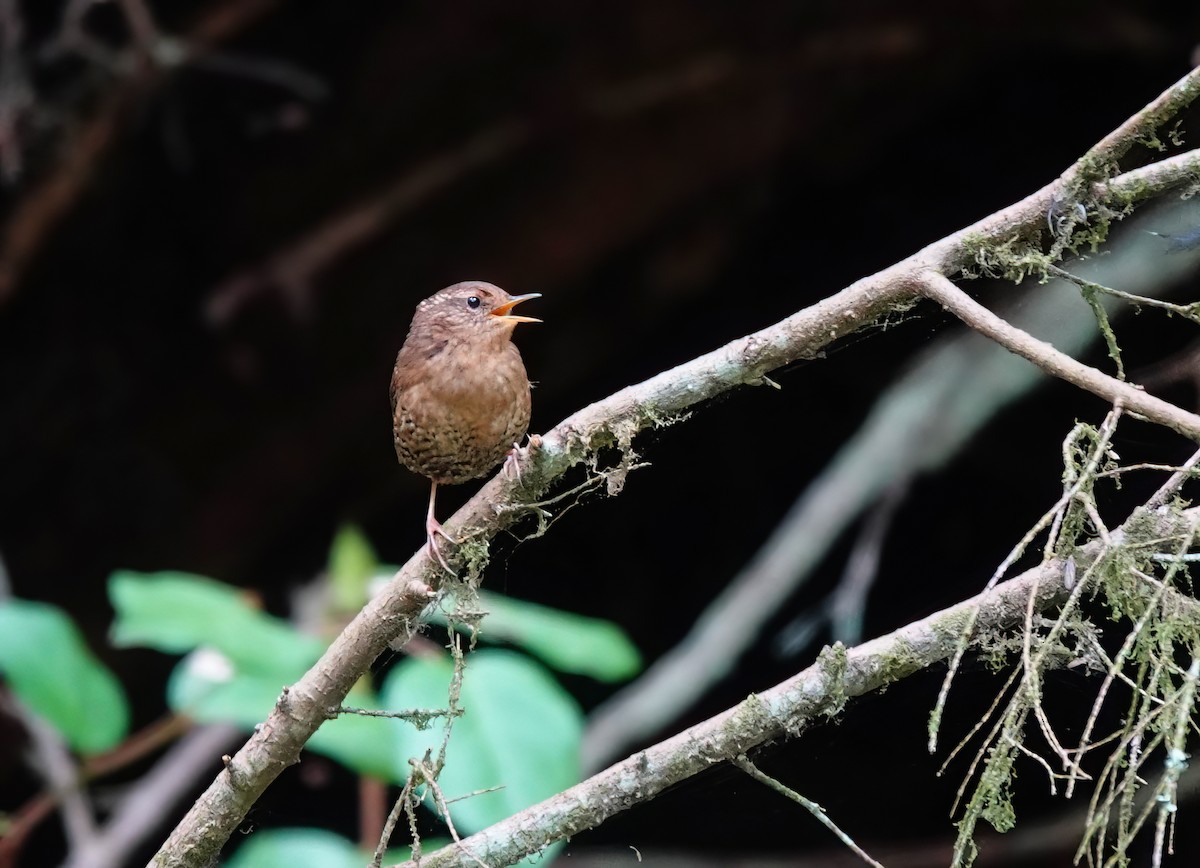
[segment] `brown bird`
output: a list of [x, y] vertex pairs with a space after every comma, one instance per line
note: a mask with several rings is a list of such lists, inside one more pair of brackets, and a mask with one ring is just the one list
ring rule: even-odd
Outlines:
[[435, 518], [435, 500], [438, 484], [456, 484], [481, 476], [498, 464], [526, 433], [530, 416], [530, 384], [521, 356], [511, 338], [516, 324], [541, 320], [510, 313], [518, 303], [541, 296], [537, 293], [514, 296], [487, 282], [469, 281], [447, 287], [418, 304], [406, 339], [397, 357], [391, 381], [394, 443], [399, 461], [409, 469], [430, 479], [432, 484], [426, 523], [427, 542], [432, 556], [448, 571], [452, 573], [435, 540], [438, 535], [456, 544]]

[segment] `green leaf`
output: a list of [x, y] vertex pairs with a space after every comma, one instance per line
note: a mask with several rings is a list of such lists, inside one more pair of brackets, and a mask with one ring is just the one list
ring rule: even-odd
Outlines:
[[379, 567], [377, 556], [360, 528], [352, 524], [345, 524], [338, 530], [331, 545], [328, 567], [334, 606], [340, 612], [355, 612], [369, 599], [369, 585]]
[[[574, 784], [580, 777], [579, 753], [583, 724], [582, 714], [573, 700], [543, 667], [516, 652], [486, 649], [469, 654], [459, 700], [465, 714], [454, 722], [445, 766], [438, 783], [448, 799], [499, 785], [504, 789], [471, 797], [450, 806], [457, 830], [477, 831]], [[385, 706], [392, 709], [445, 706], [454, 665], [449, 659], [408, 658], [391, 670], [381, 692]], [[400, 775], [408, 772], [407, 758], [422, 758], [428, 748], [436, 758], [444, 734], [440, 726], [421, 732], [412, 727], [396, 729]]]
[[[261, 831], [253, 834], [224, 865], [228, 868], [361, 868], [368, 863], [371, 857], [348, 840], [329, 831], [309, 828], [288, 828]], [[412, 858], [410, 848], [388, 849], [383, 864], [396, 864]], [[448, 843], [442, 839], [422, 839], [423, 852], [427, 854]]]
[[320, 655], [325, 646], [318, 640], [300, 633], [284, 621], [254, 608], [240, 590], [201, 576], [176, 572], [143, 574], [118, 570], [109, 579], [109, 595], [117, 614], [112, 630], [112, 642], [119, 646], [146, 646], [170, 653], [183, 653], [201, 646], [210, 646], [234, 662], [241, 672], [257, 672], [290, 682], [304, 672]]
[[253, 834], [225, 864], [226, 868], [315, 868], [360, 868], [370, 860], [348, 840], [331, 832], [319, 829], [291, 828], [267, 830]]
[[57, 607], [43, 603], [13, 599], [0, 605], [0, 669], [16, 694], [34, 712], [55, 727], [71, 747], [83, 753], [97, 753], [112, 748], [123, 740], [128, 730], [129, 710], [119, 681], [92, 653], [69, 617]]
[[[641, 670], [640, 652], [620, 627], [612, 622], [588, 617], [481, 590], [479, 597], [481, 607], [488, 613], [480, 629], [481, 639], [506, 641], [525, 649], [559, 671], [586, 675], [608, 683], [627, 680]], [[446, 623], [445, 612], [438, 609], [430, 613], [430, 621]]]

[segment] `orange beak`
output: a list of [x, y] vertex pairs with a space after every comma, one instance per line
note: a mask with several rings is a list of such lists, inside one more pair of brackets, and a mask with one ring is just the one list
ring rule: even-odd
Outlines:
[[509, 323], [537, 323], [543, 321], [536, 318], [511, 314], [510, 311], [517, 305], [525, 301], [541, 297], [541, 293], [531, 293], [512, 297], [507, 301], [493, 309], [489, 314]]

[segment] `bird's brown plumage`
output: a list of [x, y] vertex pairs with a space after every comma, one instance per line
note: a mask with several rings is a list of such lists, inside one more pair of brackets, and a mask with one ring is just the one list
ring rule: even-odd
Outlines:
[[400, 463], [433, 481], [427, 530], [434, 555], [444, 564], [433, 537], [442, 531], [433, 516], [433, 500], [438, 484], [460, 483], [482, 475], [500, 463], [516, 442], [526, 433], [530, 416], [530, 385], [521, 356], [511, 337], [517, 322], [536, 321], [509, 313], [516, 301], [535, 296], [514, 297], [492, 284], [472, 281], [449, 286], [418, 304], [407, 338], [395, 362], [391, 383], [394, 443]]

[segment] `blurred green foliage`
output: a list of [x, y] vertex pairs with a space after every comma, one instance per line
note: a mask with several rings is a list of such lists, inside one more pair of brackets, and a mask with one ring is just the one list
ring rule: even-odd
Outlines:
[[31, 711], [53, 726], [71, 748], [85, 754], [94, 754], [113, 748], [124, 739], [128, 729], [129, 708], [118, 678], [93, 655], [70, 618], [59, 608], [45, 603], [11, 599], [0, 604], [0, 671], [18, 698]]
[[[323, 724], [306, 746], [361, 774], [401, 786], [412, 771], [411, 759], [422, 764], [448, 746], [438, 783], [460, 834], [474, 832], [576, 783], [580, 776], [579, 750], [584, 722], [580, 707], [545, 666], [610, 682], [634, 675], [642, 665], [637, 650], [617, 625], [493, 594], [481, 594], [464, 604], [450, 597], [426, 614], [431, 622], [462, 631], [465, 611], [474, 639], [502, 642], [522, 650], [483, 648], [466, 655], [454, 714], [386, 717], [346, 713]], [[179, 572], [139, 573], [119, 570], [109, 578], [108, 592], [116, 614], [109, 636], [114, 647], [144, 647], [183, 656], [168, 680], [166, 696], [170, 709], [201, 722], [232, 722], [250, 730], [270, 713], [283, 687], [298, 680], [320, 657], [326, 643], [261, 610], [251, 595], [206, 577]], [[20, 700], [59, 731], [72, 748], [85, 754], [112, 748], [126, 736], [129, 714], [118, 680], [92, 655], [67, 615], [47, 604], [13, 600], [0, 607], [0, 668]], [[377, 692], [367, 678], [360, 681], [344, 702], [347, 707], [377, 711], [434, 710], [447, 708], [456, 671], [452, 654], [403, 657], [385, 674]], [[240, 868], [362, 865], [367, 860], [353, 842], [316, 828], [261, 831], [244, 843], [228, 864]], [[372, 584], [389, 575], [358, 528], [344, 525], [334, 537], [328, 561], [325, 604], [330, 624], [367, 601]], [[431, 786], [418, 788], [431, 810], [439, 810]]]
[[[227, 868], [303, 868], [308, 865], [323, 868], [363, 868], [370, 860], [371, 856], [343, 837], [321, 829], [304, 828], [267, 829], [256, 834], [241, 847], [233, 857], [224, 863]], [[411, 858], [411, 851], [406, 847], [386, 851], [383, 863], [388, 865], [406, 861]], [[442, 839], [427, 839], [423, 844], [423, 852], [429, 852], [450, 842]]]

